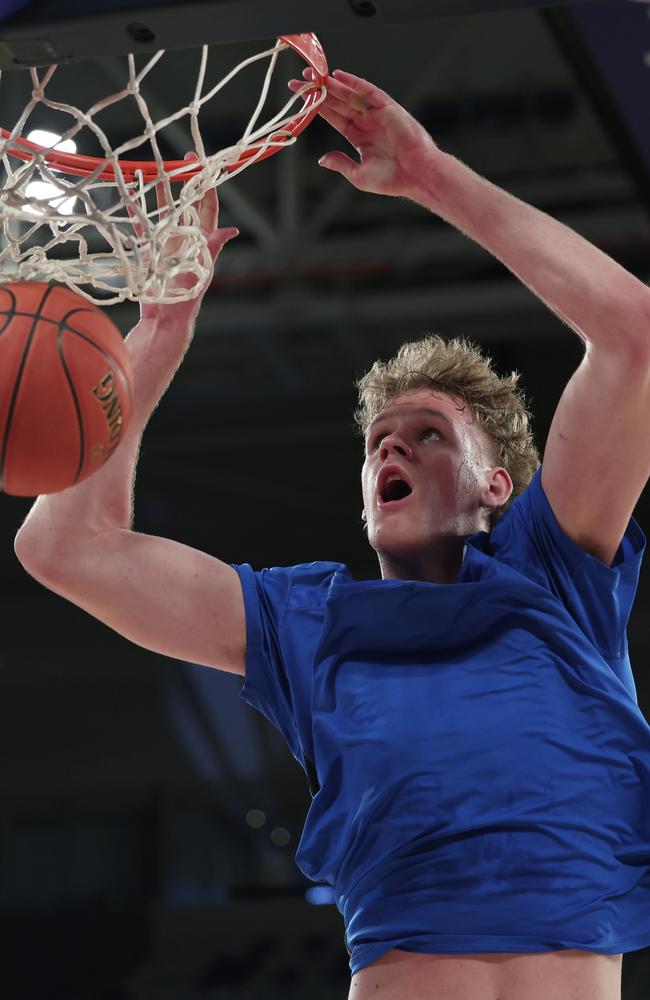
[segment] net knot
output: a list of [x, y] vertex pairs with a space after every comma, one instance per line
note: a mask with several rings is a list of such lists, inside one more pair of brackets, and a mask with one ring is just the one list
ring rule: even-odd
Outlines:
[[[202, 46], [197, 76], [178, 111], [165, 117], [147, 97], [146, 79], [165, 54], [162, 49], [137, 68], [133, 54], [128, 57], [128, 78], [120, 80], [121, 89], [81, 109], [54, 94], [62, 67], [50, 66], [41, 78], [33, 69], [27, 88], [32, 97], [14, 131], [0, 131], [0, 281], [35, 278], [60, 280], [92, 301], [107, 305], [129, 299], [144, 302], [177, 302], [195, 297], [210, 278], [214, 267], [205, 226], [212, 213], [201, 211], [202, 201], [216, 186], [295, 141], [297, 135], [312, 120], [326, 92], [321, 89], [328, 67], [314, 35], [285, 36], [265, 51], [245, 59], [221, 79], [212, 80], [208, 74], [208, 45]], [[261, 95], [240, 138], [224, 149], [208, 153], [203, 144], [199, 116], [205, 107], [239, 71], [262, 60], [267, 63]], [[266, 104], [279, 50], [293, 48], [317, 73], [317, 82], [277, 110], [267, 113]], [[135, 98], [138, 130], [114, 148], [97, 116], [130, 96]], [[21, 140], [26, 120], [37, 108], [66, 118], [51, 147]], [[74, 139], [84, 129], [84, 153], [68, 152], [62, 142]], [[182, 162], [183, 150], [194, 149], [198, 154], [195, 161]], [[165, 149], [171, 149], [171, 159], [162, 158]]]

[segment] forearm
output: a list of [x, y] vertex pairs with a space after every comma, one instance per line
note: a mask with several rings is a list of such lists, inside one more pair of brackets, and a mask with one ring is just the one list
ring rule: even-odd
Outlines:
[[84, 482], [58, 493], [39, 497], [31, 509], [15, 544], [41, 558], [61, 551], [77, 536], [85, 532], [97, 534], [121, 528], [130, 529], [133, 522], [133, 496], [136, 469], [143, 432], [156, 406], [168, 387], [188, 348], [193, 336], [193, 319], [182, 314], [174, 321], [174, 309], [169, 309], [170, 318], [140, 320], [126, 339], [134, 375], [134, 407], [129, 426], [120, 444], [106, 464]]
[[644, 284], [604, 253], [568, 227], [482, 178], [454, 157], [434, 150], [431, 171], [423, 170], [421, 183], [411, 196], [477, 242], [502, 262], [561, 319], [587, 343], [609, 350], [622, 339], [631, 344], [646, 344], [649, 338], [650, 292]]

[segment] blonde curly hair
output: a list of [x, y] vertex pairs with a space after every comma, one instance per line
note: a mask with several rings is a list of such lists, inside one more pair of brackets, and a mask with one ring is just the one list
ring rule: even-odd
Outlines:
[[462, 398], [469, 406], [478, 425], [485, 429], [494, 445], [493, 457], [496, 463], [507, 470], [512, 480], [513, 490], [509, 500], [492, 514], [491, 527], [526, 488], [541, 463], [529, 424], [533, 417], [527, 409], [525, 396], [517, 386], [520, 375], [514, 371], [507, 377], [501, 377], [492, 369], [492, 359], [469, 340], [459, 337], [446, 342], [440, 335], [428, 335], [422, 339], [404, 344], [389, 362], [376, 361], [368, 372], [355, 383], [359, 393], [359, 405], [354, 414], [355, 423], [364, 440], [369, 425], [390, 399], [409, 391], [425, 388]]

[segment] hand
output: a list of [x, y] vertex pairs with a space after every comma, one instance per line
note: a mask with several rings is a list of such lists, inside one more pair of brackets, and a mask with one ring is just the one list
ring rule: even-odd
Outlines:
[[[140, 308], [141, 319], [173, 318], [174, 322], [195, 318], [200, 308], [205, 293], [210, 284], [216, 261], [222, 249], [229, 240], [239, 235], [237, 228], [218, 229], [219, 204], [216, 188], [211, 188], [194, 207], [199, 218], [200, 231], [205, 238], [212, 263], [212, 271], [196, 297], [172, 303], [141, 303]], [[174, 276], [169, 282], [169, 287], [192, 288], [198, 279], [192, 270]], [[176, 257], [180, 251], [182, 246], [182, 236], [171, 236], [165, 244], [163, 251], [165, 257]], [[157, 197], [160, 217], [163, 218], [169, 204], [164, 184], [158, 184], [157, 189]], [[131, 206], [127, 205], [136, 235], [142, 239], [142, 229]], [[196, 153], [187, 153], [183, 159], [189, 160], [198, 159]]]
[[[425, 171], [430, 174], [437, 155], [442, 155], [430, 135], [411, 115], [384, 92], [369, 82], [337, 69], [326, 81], [327, 97], [318, 109], [321, 116], [348, 140], [359, 153], [360, 163], [341, 152], [327, 153], [319, 162], [323, 167], [339, 172], [359, 190], [386, 195], [415, 197]], [[292, 80], [289, 84], [290, 89], [296, 91], [305, 87], [304, 81]], [[309, 67], [302, 72], [306, 80], [313, 80], [313, 71]]]

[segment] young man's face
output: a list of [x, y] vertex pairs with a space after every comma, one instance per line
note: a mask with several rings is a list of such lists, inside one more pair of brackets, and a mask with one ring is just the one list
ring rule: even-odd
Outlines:
[[[434, 563], [448, 544], [481, 530], [488, 530], [490, 509], [505, 502], [513, 487], [508, 474], [496, 465], [489, 436], [475, 421], [471, 409], [459, 398], [425, 389], [407, 392], [390, 400], [369, 427], [366, 438], [366, 455], [362, 472], [362, 490], [370, 544], [378, 554], [383, 571], [390, 566], [419, 567], [422, 576], [428, 553]], [[401, 484], [391, 485], [392, 474], [410, 487], [410, 492]], [[384, 577], [397, 574], [383, 572]]]

